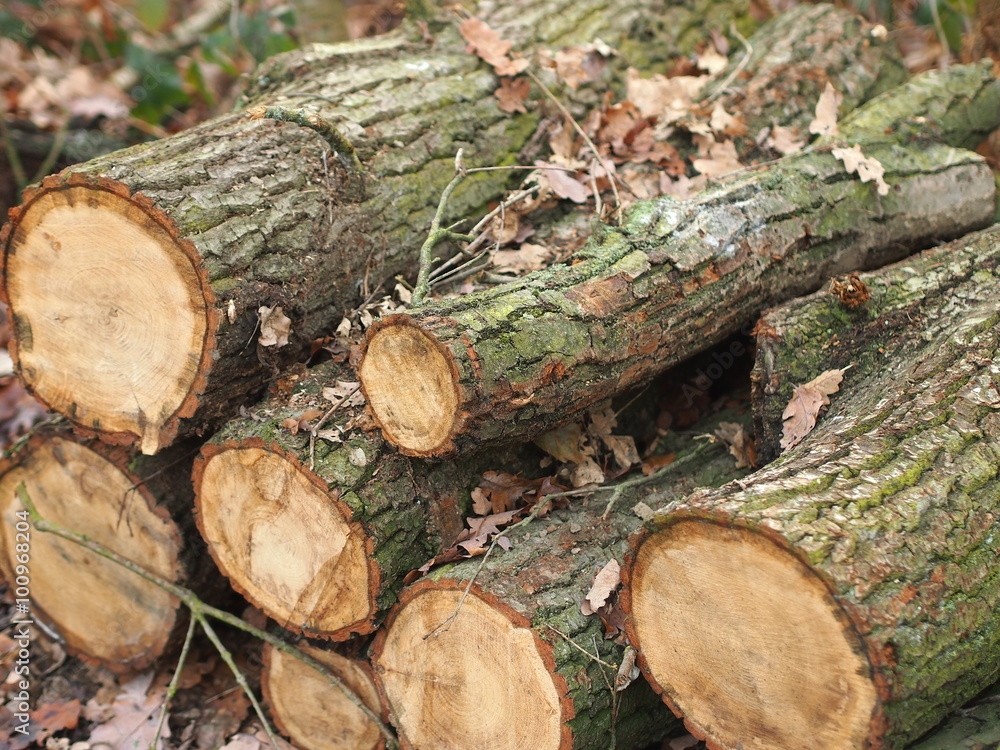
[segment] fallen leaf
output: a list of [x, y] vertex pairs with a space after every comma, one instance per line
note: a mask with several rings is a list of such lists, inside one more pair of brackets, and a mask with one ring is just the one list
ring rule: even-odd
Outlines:
[[530, 90], [530, 83], [528, 79], [521, 77], [512, 79], [504, 76], [501, 80], [501, 86], [493, 93], [499, 103], [500, 110], [509, 113], [527, 113], [524, 103]]
[[845, 307], [852, 309], [862, 306], [871, 299], [871, 295], [866, 284], [856, 273], [851, 273], [844, 276], [831, 279], [829, 291], [836, 296]]
[[322, 393], [323, 397], [333, 404], [342, 404], [348, 406], [363, 406], [365, 403], [365, 399], [360, 389], [360, 384], [356, 382], [336, 380], [334, 386], [328, 386], [323, 388]]
[[857, 173], [862, 183], [873, 181], [877, 184], [877, 192], [881, 195], [888, 195], [889, 187], [883, 178], [885, 170], [881, 162], [871, 157], [865, 157], [858, 144], [849, 149], [841, 148], [831, 148], [832, 155], [843, 162], [848, 173]]
[[642, 473], [647, 476], [651, 475], [662, 468], [671, 464], [676, 460], [676, 453], [670, 453], [651, 456], [644, 461], [641, 468]]
[[514, 76], [526, 69], [529, 63], [526, 59], [513, 60], [508, 55], [512, 46], [512, 42], [503, 40], [498, 33], [483, 21], [473, 16], [459, 23], [459, 30], [461, 34], [469, 44], [469, 51], [473, 52], [492, 66], [497, 74], [501, 76]]
[[728, 61], [727, 57], [719, 53], [713, 46], [708, 46], [703, 53], [696, 54], [696, 61], [698, 68], [706, 71], [712, 76], [716, 75], [726, 68]]
[[[578, 203], [584, 203], [591, 197], [591, 191], [576, 178], [573, 173], [558, 169], [540, 169], [539, 182], [549, 187], [556, 196]], [[547, 167], [556, 166], [542, 162], [536, 161], [535, 166]]]
[[273, 346], [280, 347], [288, 344], [291, 324], [291, 320], [283, 313], [281, 306], [270, 307], [261, 306], [258, 311], [260, 323], [260, 332], [258, 343], [262, 346]]
[[602, 441], [612, 452], [618, 466], [622, 469], [627, 469], [636, 464], [640, 463], [640, 459], [633, 436], [623, 436], [609, 435], [602, 437]]
[[473, 512], [479, 515], [487, 515], [493, 510], [489, 496], [485, 493], [481, 487], [477, 487], [471, 491], [471, 497], [473, 501]]
[[736, 460], [736, 468], [756, 468], [756, 453], [754, 440], [746, 431], [742, 424], [729, 422], [720, 422], [714, 433], [715, 437], [725, 444], [729, 452]]
[[569, 463], [581, 463], [585, 457], [580, 448], [580, 442], [582, 435], [582, 429], [580, 423], [574, 422], [552, 430], [537, 437], [534, 442], [537, 446], [560, 462]]
[[494, 252], [493, 257], [494, 266], [498, 269], [507, 269], [520, 272], [528, 272], [540, 270], [548, 266], [553, 254], [551, 250], [544, 246], [530, 243], [522, 243], [517, 249], [501, 250]]
[[581, 613], [588, 616], [593, 614], [604, 605], [612, 592], [616, 590], [621, 581], [620, 574], [620, 564], [614, 559], [610, 559], [597, 574], [592, 585], [581, 606]]
[[720, 143], [710, 144], [708, 158], [694, 158], [691, 163], [698, 172], [710, 178], [717, 178], [742, 168], [734, 144], [731, 140]]
[[636, 69], [628, 68], [626, 80], [626, 98], [638, 108], [641, 117], [659, 117], [661, 122], [672, 122], [688, 114], [695, 96], [699, 93], [705, 79], [700, 76], [675, 76], [670, 78], [657, 74], [649, 78], [642, 78]]
[[587, 456], [583, 461], [574, 465], [570, 472], [570, 481], [574, 488], [578, 488], [588, 485], [598, 485], [604, 482], [606, 478], [604, 472], [591, 457]]
[[[92, 729], [89, 741], [92, 746], [105, 745], [116, 750], [149, 750], [154, 747], [153, 741], [159, 721], [159, 714], [165, 695], [165, 688], [150, 689], [154, 672], [149, 671], [134, 678], [122, 686], [122, 690], [110, 707], [100, 706], [91, 698], [84, 711], [85, 717], [92, 721], [99, 721], [98, 725]], [[165, 739], [171, 737], [169, 725], [165, 723], [159, 741], [155, 746], [156, 750], [164, 750], [166, 745]]]
[[774, 150], [783, 155], [787, 155], [798, 152], [805, 146], [805, 141], [800, 135], [796, 129], [776, 125], [771, 130], [765, 142], [765, 146]]
[[830, 403], [829, 396], [838, 391], [847, 368], [839, 370], [827, 370], [808, 383], [793, 388], [794, 394], [781, 415], [784, 422], [782, 438], [780, 442], [782, 450], [788, 450], [801, 442], [816, 425], [820, 410]]
[[815, 112], [815, 118], [810, 122], [808, 132], [821, 136], [836, 135], [839, 131], [837, 126], [838, 110], [842, 100], [842, 96], [828, 81], [816, 105]]
[[746, 127], [741, 118], [730, 114], [725, 110], [721, 102], [717, 102], [714, 106], [710, 117], [709, 124], [712, 130], [717, 133], [723, 133], [730, 136], [740, 136], [746, 134]]

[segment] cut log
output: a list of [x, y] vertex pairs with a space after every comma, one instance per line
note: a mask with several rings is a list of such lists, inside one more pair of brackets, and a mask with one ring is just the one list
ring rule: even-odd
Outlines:
[[[72, 167], [29, 190], [1, 235], [5, 297], [16, 330], [10, 351], [20, 377], [37, 398], [81, 427], [153, 453], [180, 434], [206, 430], [234, 414], [239, 401], [262, 389], [275, 368], [293, 361], [319, 332], [328, 332], [362, 296], [359, 279], [369, 278], [373, 286], [410, 267], [429, 225], [441, 191], [453, 174], [454, 153], [461, 147], [470, 163], [492, 166], [511, 163], [536, 129], [538, 114], [506, 115], [492, 95], [499, 81], [450, 24], [438, 30], [432, 47], [415, 26], [377, 39], [307, 49], [274, 58], [255, 71], [243, 101], [248, 106], [304, 107], [333, 125], [348, 140], [333, 146], [346, 164], [350, 146], [365, 165], [362, 172], [329, 156], [331, 147], [316, 131], [288, 122], [248, 122], [242, 113], [223, 116], [167, 139], [130, 148]], [[701, 10], [643, 0], [610, 14], [599, 0], [531, 2], [504, 3], [485, 18], [520, 48], [591, 41], [598, 35], [613, 45], [656, 28], [655, 43], [624, 45], [643, 52], [648, 65], [677, 51], [678, 35]], [[457, 189], [445, 222], [463, 217], [502, 194], [511, 173], [487, 171]], [[290, 319], [289, 344], [256, 339], [263, 306], [272, 312], [274, 325]], [[721, 29], [746, 6], [740, 1], [712, 8]]]
[[[386, 745], [377, 726], [320, 673], [293, 657], [266, 645], [264, 652], [265, 667], [261, 679], [262, 688], [276, 726], [302, 750], [378, 750]], [[300, 645], [298, 648], [325, 666], [376, 713], [386, 717], [367, 661], [346, 656], [331, 650]]]
[[294, 632], [337, 640], [374, 630], [384, 610], [394, 602], [403, 576], [437, 554], [459, 534], [470, 505], [470, 495], [487, 469], [538, 476], [541, 453], [530, 445], [452, 463], [434, 465], [401, 456], [374, 431], [365, 432], [356, 427], [364, 408], [343, 406], [324, 425], [314, 416], [311, 423], [337, 442], [312, 438], [308, 428], [294, 434], [283, 422], [295, 425], [310, 408], [316, 415], [329, 411], [332, 402], [322, 395], [324, 387], [334, 387], [351, 372], [343, 365], [328, 363], [312, 369], [289, 395], [279, 395], [253, 409], [253, 416], [230, 421], [203, 449], [194, 471], [198, 525], [219, 567], [239, 592], [284, 627]]
[[[1000, 123], [1000, 86], [985, 64], [929, 73], [866, 104], [841, 126], [842, 137], [882, 164], [890, 190], [883, 196], [845, 171], [844, 164], [831, 154], [832, 140], [768, 167], [736, 175], [688, 202], [660, 199], [634, 206], [620, 227], [599, 229], [572, 266], [557, 265], [497, 288], [386, 317], [370, 328], [359, 373], [370, 411], [388, 441], [410, 456], [441, 456], [531, 438], [571, 419], [595, 402], [640, 383], [732, 333], [765, 306], [815, 288], [830, 274], [884, 264], [928, 243], [984, 226], [994, 217], [995, 191], [992, 174], [980, 156], [943, 144], [968, 145]], [[915, 141], [913, 120], [929, 120], [924, 129], [944, 141]]]
[[101, 664], [119, 673], [146, 668], [170, 646], [179, 626], [187, 621], [179, 600], [113, 562], [57, 536], [36, 531], [28, 522], [14, 491], [21, 482], [45, 519], [86, 535], [168, 580], [194, 587], [202, 594], [217, 573], [207, 560], [190, 518], [192, 495], [188, 478], [195, 450], [183, 444], [153, 459], [135, 456], [128, 450], [109, 447], [95, 440], [75, 441], [67, 429], [38, 433], [0, 463], [0, 572], [19, 597], [22, 584], [31, 600], [31, 617], [50, 626], [62, 637], [67, 650], [89, 662]]
[[[626, 509], [642, 496], [636, 491], [623, 512], [601, 519], [608, 495], [602, 493], [588, 502], [574, 501], [574, 510], [557, 510], [549, 517], [505, 533], [513, 545], [507, 552], [497, 548], [484, 562], [480, 557], [432, 570], [427, 578], [405, 589], [372, 647], [372, 664], [404, 746], [418, 750], [492, 748], [543, 750], [577, 748], [642, 748], [677, 728], [671, 716], [653, 701], [649, 687], [640, 678], [613, 698], [609, 685], [626, 655], [623, 645], [606, 639], [599, 617], [582, 615], [580, 607], [597, 573], [612, 559], [621, 559], [625, 536], [641, 522]], [[700, 454], [684, 464], [686, 470], [660, 479], [662, 492], [687, 492], [701, 480], [725, 481], [736, 475], [731, 458], [717, 452]]]
[[[700, 491], [670, 506], [634, 539], [624, 575], [629, 638], [640, 650], [643, 669], [671, 707], [683, 714], [688, 728], [714, 749], [902, 748], [1000, 676], [1000, 479], [1000, 274], [1000, 232], [993, 230], [869, 276], [873, 309], [838, 315], [826, 293], [768, 316], [788, 345], [780, 356], [816, 363], [824, 346], [850, 351], [851, 368], [827, 413], [801, 444], [750, 477], [717, 490]], [[828, 340], [820, 322], [845, 318]], [[792, 369], [778, 362], [775, 372]]]

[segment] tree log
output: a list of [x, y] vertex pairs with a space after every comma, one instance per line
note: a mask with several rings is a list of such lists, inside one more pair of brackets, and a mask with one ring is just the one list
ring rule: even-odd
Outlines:
[[[264, 651], [265, 667], [261, 677], [262, 688], [276, 726], [302, 750], [380, 750], [385, 744], [378, 727], [344, 696], [342, 691], [309, 666], [267, 645]], [[367, 661], [346, 656], [331, 650], [300, 645], [297, 647], [324, 665], [376, 713], [386, 717]]]
[[[824, 293], [767, 316], [787, 345], [769, 351], [815, 364], [826, 345], [848, 353], [853, 364], [828, 411], [805, 441], [747, 479], [716, 490], [701, 491], [671, 506], [634, 539], [624, 574], [629, 637], [641, 652], [643, 668], [669, 705], [684, 715], [688, 728], [714, 748], [902, 748], [1000, 676], [1000, 578], [996, 561], [1000, 552], [1000, 265], [1000, 233], [995, 229], [871, 275], [872, 307], [849, 315], [832, 309], [840, 303]], [[780, 361], [767, 366], [777, 373], [795, 369]]]
[[146, 668], [169, 647], [186, 618], [180, 602], [150, 582], [76, 544], [25, 525], [26, 516], [14, 492], [21, 481], [44, 518], [92, 538], [160, 576], [204, 593], [217, 574], [209, 563], [190, 518], [192, 495], [188, 478], [194, 450], [184, 443], [152, 460], [93, 440], [77, 440], [66, 428], [42, 430], [0, 463], [0, 573], [13, 586], [25, 574], [32, 604], [31, 617], [46, 624], [60, 634], [68, 652], [120, 673]]
[[[844, 164], [830, 153], [833, 141], [821, 141], [812, 151], [728, 179], [689, 202], [660, 199], [634, 206], [619, 228], [600, 227], [572, 266], [557, 265], [497, 288], [386, 317], [370, 327], [359, 374], [371, 413], [388, 440], [413, 456], [439, 456], [530, 438], [569, 420], [595, 402], [636, 385], [727, 336], [769, 304], [815, 288], [825, 277], [842, 271], [877, 266], [939, 238], [955, 236], [992, 220], [996, 192], [989, 168], [978, 155], [950, 147], [969, 145], [1000, 123], [1000, 86], [985, 64], [928, 73], [866, 104], [841, 126], [841, 143], [861, 143], [867, 156], [880, 161], [891, 189], [884, 197], [845, 171]], [[921, 128], [943, 142], [916, 137], [913, 120], [928, 121]]]
[[[641, 523], [628, 511], [601, 518], [607, 495], [602, 495], [507, 532], [513, 547], [507, 551], [496, 549], [484, 563], [480, 557], [432, 570], [426, 578], [405, 589], [376, 638], [371, 651], [375, 673], [405, 747], [423, 750], [446, 747], [456, 750], [481, 747], [551, 749], [616, 747], [620, 750], [645, 747], [677, 727], [671, 716], [653, 701], [649, 686], [639, 679], [618, 695], [616, 710], [608, 684], [616, 673], [595, 661], [593, 654], [617, 669], [626, 653], [622, 644], [606, 640], [599, 618], [584, 616], [579, 608], [597, 572], [612, 558], [620, 560], [626, 536]], [[659, 479], [662, 493], [685, 493], [702, 481], [723, 482], [737, 475], [731, 457], [709, 451], [684, 462], [685, 470]]]
[[340, 640], [375, 629], [381, 615], [394, 601], [403, 576], [437, 554], [459, 534], [470, 505], [470, 494], [487, 470], [518, 472], [530, 477], [539, 475], [540, 451], [529, 445], [457, 462], [433, 465], [401, 456], [375, 432], [356, 428], [364, 407], [341, 407], [320, 430], [345, 430], [340, 444], [311, 438], [308, 429], [295, 434], [281, 424], [291, 417], [294, 424], [308, 408], [324, 414], [332, 405], [321, 392], [351, 374], [348, 367], [331, 362], [312, 368], [290, 395], [277, 395], [254, 410], [254, 416], [230, 421], [203, 449], [194, 472], [198, 524], [214, 558], [235, 589], [285, 628], [312, 636]]
[[[167, 139], [126, 149], [65, 170], [30, 190], [2, 233], [4, 291], [16, 332], [10, 350], [21, 378], [38, 399], [79, 426], [152, 453], [182, 433], [204, 430], [233, 415], [240, 398], [261, 390], [276, 366], [287, 364], [361, 298], [360, 280], [370, 276], [373, 285], [411, 266], [461, 146], [470, 162], [491, 166], [512, 163], [535, 129], [538, 114], [505, 115], [492, 95], [499, 81], [450, 24], [439, 29], [431, 47], [413, 24], [396, 34], [338, 45], [321, 45], [274, 58], [256, 70], [243, 101], [247, 106], [305, 107], [331, 124], [351, 143], [333, 146], [343, 160], [328, 157], [332, 147], [315, 131], [287, 122], [248, 122], [242, 114], [225, 115]], [[597, 37], [639, 53], [647, 65], [677, 52], [679, 38], [701, 29], [705, 8], [645, 0], [609, 12], [604, 0], [503, 3], [485, 18], [520, 48], [588, 42]], [[464, 217], [502, 193], [511, 173], [491, 172], [476, 175], [457, 190], [445, 221]], [[291, 321], [289, 344], [277, 347], [255, 344], [260, 307], [280, 308]], [[706, 21], [723, 29], [746, 8], [745, 0], [715, 4]], [[352, 145], [364, 166], [359, 172], [345, 151]]]

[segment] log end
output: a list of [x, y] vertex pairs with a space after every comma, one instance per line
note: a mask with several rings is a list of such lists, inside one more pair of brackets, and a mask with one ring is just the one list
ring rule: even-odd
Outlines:
[[44, 520], [83, 534], [166, 579], [179, 583], [182, 576], [180, 529], [133, 478], [90, 448], [62, 438], [52, 437], [44, 441], [33, 439], [0, 470], [0, 571], [18, 597], [22, 587], [32, 600], [32, 617], [48, 622], [64, 639], [68, 651], [120, 673], [143, 669], [161, 655], [171, 640], [179, 614], [180, 602], [151, 582], [81, 546], [50, 533], [39, 532], [29, 524], [14, 491], [22, 481]]
[[[377, 750], [385, 745], [378, 727], [334, 685], [316, 670], [297, 659], [267, 645], [264, 652], [265, 667], [261, 682], [275, 725], [299, 747], [305, 750]], [[322, 664], [377, 715], [383, 714], [378, 694], [370, 672], [363, 664], [334, 652], [298, 645], [299, 649]]]
[[170, 443], [176, 434], [178, 419], [193, 413], [210, 364], [210, 344], [216, 325], [215, 301], [193, 244], [181, 238], [173, 221], [145, 197], [112, 180], [70, 173], [46, 178], [38, 189], [26, 192], [24, 205], [14, 211], [0, 238], [3, 257], [3, 289], [15, 333], [10, 351], [22, 381], [42, 402], [86, 430], [110, 433], [120, 442], [137, 443], [147, 455]]
[[418, 325], [409, 315], [390, 315], [369, 328], [365, 349], [359, 367], [359, 376], [370, 413], [388, 441], [406, 455], [422, 457], [449, 455], [454, 449], [452, 440], [460, 422], [459, 374], [452, 355], [436, 338]]
[[[405, 591], [383, 630], [379, 631], [373, 650], [376, 679], [409, 746], [432, 748], [531, 748], [535, 750], [563, 750], [574, 745], [566, 722], [573, 716], [566, 683], [555, 671], [551, 648], [533, 632], [523, 617], [474, 588], [463, 601], [464, 583], [444, 580], [436, 582], [423, 581]], [[461, 611], [452, 618], [461, 603]]]
[[216, 563], [237, 591], [287, 630], [342, 641], [354, 633], [370, 633], [376, 608], [374, 597], [379, 575], [376, 562], [370, 558], [365, 530], [351, 519], [351, 511], [318, 477], [289, 456], [261, 444], [250, 446], [246, 443], [205, 447], [194, 471], [198, 525]]
[[835, 750], [878, 746], [880, 702], [863, 641], [825, 583], [799, 558], [762, 533], [695, 518], [683, 518], [634, 540], [631, 564], [627, 566], [625, 603], [630, 613], [628, 628], [631, 643], [640, 651], [644, 672], [672, 709], [684, 717], [689, 730], [718, 750], [754, 749], [803, 750], [820, 747]]

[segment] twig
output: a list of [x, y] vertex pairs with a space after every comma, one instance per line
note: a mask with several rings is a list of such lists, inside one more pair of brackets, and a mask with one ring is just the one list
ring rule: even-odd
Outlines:
[[28, 185], [26, 174], [19, 154], [13, 143], [10, 131], [7, 126], [5, 115], [6, 115], [6, 107], [0, 113], [0, 138], [2, 138], [8, 162], [18, 191], [22, 190]]
[[444, 239], [454, 239], [466, 241], [471, 241], [472, 237], [468, 235], [457, 234], [449, 229], [440, 227], [445, 207], [453, 191], [464, 178], [467, 173], [462, 162], [462, 149], [459, 149], [455, 159], [455, 175], [443, 191], [426, 240], [421, 247], [419, 255], [419, 268], [418, 275], [411, 299], [411, 306], [415, 307], [421, 305], [430, 290], [429, 276], [433, 259], [432, 254], [435, 246]]
[[[166, 579], [142, 567], [87, 536], [67, 529], [57, 524], [46, 521], [35, 506], [23, 482], [16, 487], [16, 494], [35, 528], [42, 532], [50, 533], [73, 542], [123, 567], [157, 586], [182, 602], [189, 610], [192, 620], [196, 621], [219, 648], [219, 642], [206, 618], [210, 617], [258, 638], [318, 671], [375, 725], [385, 738], [388, 748], [397, 748], [398, 744], [392, 731], [372, 709], [368, 706], [336, 676], [331, 673], [318, 661], [275, 636], [248, 623], [236, 616], [205, 603], [190, 590]], [[228, 652], [223, 647], [219, 654], [225, 659]], [[266, 719], [262, 718], [265, 729], [270, 729]], [[249, 690], [248, 697], [255, 703], [255, 698]]]
[[740, 34], [734, 24], [730, 28], [731, 33], [738, 38], [745, 48], [745, 53], [742, 59], [711, 96], [704, 100], [705, 104], [710, 103], [722, 95], [737, 76], [739, 76], [748, 64], [754, 51], [754, 49], [750, 42]]
[[169, 705], [177, 692], [182, 671], [187, 658], [197, 622], [192, 616], [189, 620], [187, 632], [183, 643], [181, 652], [166, 694], [152, 742], [150, 743], [152, 748], [158, 747], [160, 736], [167, 717]]
[[545, 626], [553, 632], [562, 638], [574, 648], [580, 651], [589, 657], [593, 661], [607, 669], [613, 670], [617, 672], [618, 667], [602, 660], [596, 655], [589, 652], [580, 646], [568, 636], [553, 626], [548, 624]]
[[[559, 100], [529, 68], [525, 72], [557, 107], [574, 129], [583, 139], [599, 164], [603, 167], [604, 162], [595, 144], [576, 121], [568, 110]], [[611, 178], [612, 189], [616, 204], [615, 214], [621, 212], [622, 204], [617, 187], [619, 179], [611, 170], [607, 170]]]
[[360, 383], [333, 404], [330, 408], [310, 431], [310, 471], [314, 468], [315, 439], [318, 433], [329, 417], [360, 389]]
[[946, 70], [949, 66], [949, 60], [951, 55], [950, 46], [942, 24], [939, 8], [939, 0], [930, 0], [929, 4], [931, 11], [936, 34], [943, 49], [943, 54], [941, 58], [941, 68]]
[[358, 174], [362, 173], [364, 169], [350, 141], [338, 131], [332, 123], [316, 114], [306, 114], [303, 110], [291, 109], [279, 106], [266, 107], [262, 106], [256, 106], [247, 110], [247, 115], [251, 120], [268, 119], [293, 123], [314, 130], [325, 139], [345, 168]]

